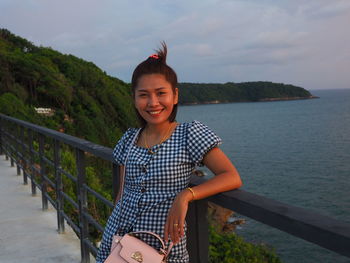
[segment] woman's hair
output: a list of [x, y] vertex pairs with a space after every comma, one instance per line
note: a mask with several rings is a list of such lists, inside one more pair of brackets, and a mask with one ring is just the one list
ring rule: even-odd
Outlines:
[[[152, 55], [138, 65], [133, 72], [131, 85], [133, 98], [135, 99], [135, 91], [138, 85], [138, 81], [143, 75], [152, 74], [160, 74], [164, 76], [166, 80], [171, 84], [173, 93], [174, 94], [178, 83], [177, 80], [177, 76], [175, 72], [171, 67], [166, 64], [167, 51], [167, 47], [165, 42], [161, 42], [161, 48], [156, 50], [156, 54]], [[175, 121], [178, 106], [176, 103], [173, 108], [172, 112], [169, 117], [169, 121], [171, 122]], [[138, 112], [135, 107], [137, 118], [138, 116], [139, 123], [142, 127], [146, 126], [146, 122]]]

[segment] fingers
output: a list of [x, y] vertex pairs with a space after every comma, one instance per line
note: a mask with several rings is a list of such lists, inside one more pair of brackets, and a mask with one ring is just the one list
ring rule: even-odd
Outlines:
[[169, 210], [164, 229], [164, 239], [167, 243], [169, 239], [170, 238], [173, 243], [177, 244], [184, 235], [184, 231], [185, 219], [188, 207], [188, 203], [183, 201], [180, 196], [179, 198], [175, 198], [171, 207]]
[[179, 242], [179, 224], [177, 223], [173, 223], [172, 231], [171, 235], [171, 239], [175, 245], [176, 244]]
[[184, 235], [184, 226], [185, 228], [184, 224], [184, 220], [183, 219], [179, 226], [179, 233], [181, 239]]
[[184, 220], [182, 220], [175, 218], [168, 218], [167, 222], [165, 226], [164, 233], [164, 239], [167, 243], [170, 236], [170, 240], [175, 244], [177, 244], [184, 235]]
[[174, 228], [173, 226], [174, 234], [173, 239], [171, 240], [175, 240], [175, 244], [179, 242], [180, 240], [184, 235], [184, 220], [180, 219], [179, 223], [174, 223]]

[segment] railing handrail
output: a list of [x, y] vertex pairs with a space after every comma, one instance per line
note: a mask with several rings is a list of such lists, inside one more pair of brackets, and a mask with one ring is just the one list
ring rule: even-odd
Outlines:
[[[197, 252], [197, 256], [204, 259], [195, 262], [205, 262], [205, 254], [199, 251], [205, 250], [202, 246], [206, 245], [208, 240], [202, 232], [207, 226], [203, 220], [206, 210], [203, 208], [208, 200], [253, 219], [318, 245], [350, 258], [350, 224], [333, 218], [310, 211], [306, 209], [286, 204], [242, 190], [234, 190], [213, 196], [205, 200], [195, 202], [196, 209], [189, 210], [190, 218], [195, 217], [194, 222], [189, 224], [189, 230], [192, 226], [197, 230], [190, 230], [196, 235], [187, 237], [194, 244], [190, 244]], [[1, 140], [2, 119], [12, 122], [59, 141], [70, 145], [79, 150], [88, 152], [108, 161], [113, 162], [112, 155], [112, 149], [81, 139], [24, 121], [0, 114], [0, 140]], [[197, 185], [205, 181], [202, 177], [191, 176], [191, 185]], [[0, 148], [3, 143], [0, 141]]]
[[[231, 210], [255, 220], [293, 235], [348, 257], [350, 257], [350, 223], [343, 221], [302, 208], [277, 201], [273, 199], [252, 193], [239, 189], [230, 191], [208, 198], [208, 200], [218, 205]], [[206, 179], [193, 177], [192, 181], [195, 185], [203, 183]]]
[[52, 138], [81, 150], [92, 154], [98, 157], [107, 161], [114, 162], [111, 153], [112, 149], [86, 140], [57, 131], [25, 121], [21, 120], [8, 116], [4, 115], [0, 113], [0, 117], [4, 119], [30, 129], [41, 134], [46, 135]]

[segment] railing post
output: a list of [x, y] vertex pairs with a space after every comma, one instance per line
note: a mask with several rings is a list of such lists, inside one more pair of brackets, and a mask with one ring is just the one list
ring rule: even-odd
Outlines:
[[88, 241], [88, 221], [85, 216], [83, 212], [87, 212], [87, 194], [85, 186], [86, 185], [85, 166], [85, 158], [84, 151], [80, 150], [81, 149], [76, 148], [76, 155], [77, 177], [78, 175], [77, 182], [77, 186], [79, 213], [79, 223], [80, 233], [81, 255], [81, 263], [89, 263], [90, 261], [89, 252], [89, 248], [85, 241]]
[[33, 144], [33, 132], [30, 128], [28, 131], [28, 136], [29, 140], [28, 144], [29, 144], [30, 167], [31, 175], [31, 186], [32, 196], [35, 196], [36, 194], [35, 176], [34, 162]]
[[7, 136], [8, 128], [8, 122], [6, 119], [3, 123], [3, 131], [6, 131], [4, 132], [3, 133], [3, 147], [5, 150], [5, 158], [7, 162], [9, 160], [8, 145], [7, 146], [8, 142], [8, 137], [6, 140], [5, 136]]
[[3, 131], [2, 131], [3, 129], [3, 120], [1, 116], [0, 117], [0, 155], [3, 155], [3, 135], [2, 137]]
[[[10, 154], [11, 167], [14, 167], [14, 162], [15, 164], [14, 159], [14, 154], [13, 147], [11, 147]], [[11, 129], [13, 129], [13, 125], [12, 123]], [[13, 138], [12, 141], [13, 143]], [[13, 134], [13, 131], [12, 132]]]
[[44, 149], [45, 139], [44, 135], [39, 133], [39, 149], [40, 167], [41, 186], [42, 198], [42, 210], [47, 210], [48, 208], [48, 200], [46, 196], [47, 194], [47, 183], [45, 179], [45, 162], [43, 156], [44, 158]]
[[18, 131], [20, 126], [16, 124], [15, 127], [15, 134], [14, 132], [15, 140], [15, 148], [16, 162], [17, 174], [18, 176], [21, 174], [20, 165], [21, 167], [20, 160], [20, 144], [18, 140], [19, 140], [19, 131]]
[[16, 166], [13, 164], [15, 163], [14, 160], [13, 156], [13, 152], [11, 152], [10, 159], [11, 163], [11, 167], [12, 167]]
[[207, 215], [207, 199], [195, 201], [189, 204], [189, 207], [186, 220], [187, 222], [187, 245], [189, 253], [191, 263], [207, 263], [208, 261], [209, 239]]
[[62, 193], [63, 189], [62, 177], [61, 175], [60, 168], [61, 170], [60, 161], [60, 145], [59, 141], [55, 139], [54, 142], [54, 164], [56, 184], [56, 199], [57, 215], [58, 233], [64, 233], [65, 229], [63, 213], [64, 207], [64, 201]]
[[25, 152], [26, 152], [24, 140], [24, 127], [22, 126], [20, 126], [20, 137], [22, 153], [21, 162], [22, 164], [23, 180], [24, 185], [26, 185], [28, 184], [27, 175], [26, 168], [27, 170], [27, 163], [25, 159]]

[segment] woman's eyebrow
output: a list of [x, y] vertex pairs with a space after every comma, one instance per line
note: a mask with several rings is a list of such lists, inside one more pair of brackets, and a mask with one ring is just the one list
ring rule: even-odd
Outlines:
[[[138, 89], [137, 88], [137, 92], [147, 92], [150, 90]], [[164, 89], [166, 89], [166, 87], [159, 87], [161, 88], [157, 88], [154, 90], [158, 91]]]

